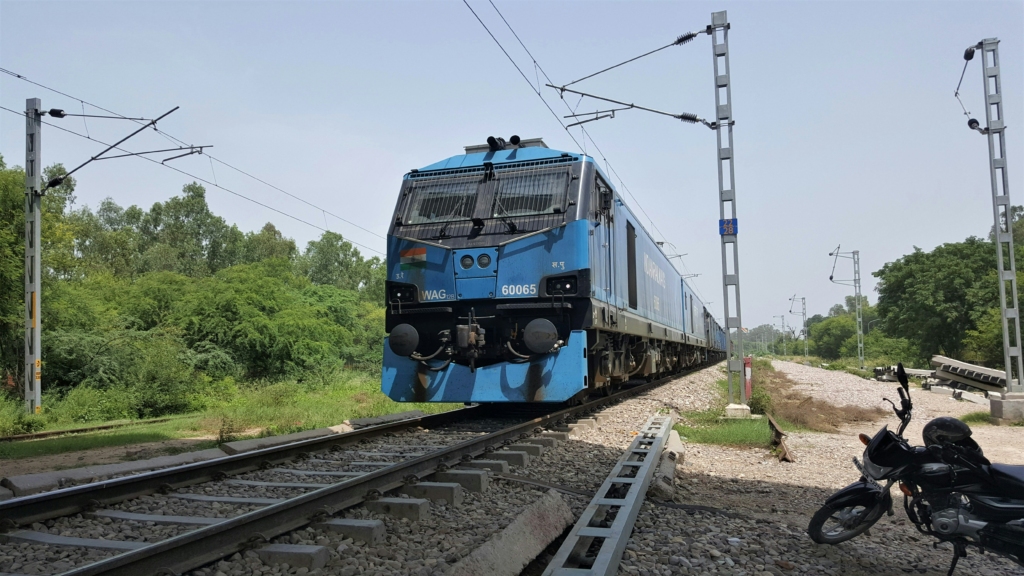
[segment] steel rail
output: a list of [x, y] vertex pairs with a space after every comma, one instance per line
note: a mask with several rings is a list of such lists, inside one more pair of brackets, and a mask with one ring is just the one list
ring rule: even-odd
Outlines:
[[308, 453], [328, 450], [334, 445], [348, 444], [414, 426], [432, 428], [481, 413], [481, 407], [476, 406], [370, 427], [336, 435], [330, 435], [189, 464], [17, 498], [0, 503], [0, 530], [26, 525], [36, 522], [89, 510], [156, 492], [187, 486], [253, 470], [296, 458]]
[[624, 390], [608, 396], [541, 416], [471, 440], [404, 462], [400, 463], [272, 505], [117, 556], [66, 572], [64, 576], [136, 576], [144, 574], [180, 574], [219, 559], [264, 543], [277, 536], [299, 528], [319, 518], [327, 517], [378, 495], [467, 460], [491, 452], [503, 443], [508, 443], [527, 435], [539, 427], [555, 424], [575, 415], [585, 414], [664, 384], [687, 371]]

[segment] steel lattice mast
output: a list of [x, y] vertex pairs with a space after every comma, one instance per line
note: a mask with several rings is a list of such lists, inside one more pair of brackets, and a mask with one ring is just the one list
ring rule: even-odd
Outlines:
[[[734, 381], [739, 391], [740, 404], [747, 404], [744, 384], [743, 345], [739, 269], [738, 235], [733, 146], [733, 124], [728, 42], [729, 26], [726, 11], [712, 13], [712, 44], [714, 67], [717, 149], [720, 210], [719, 230], [721, 239], [722, 254], [724, 319], [726, 324], [729, 394], [729, 402], [733, 403], [733, 391]], [[735, 315], [729, 313], [734, 309]]]

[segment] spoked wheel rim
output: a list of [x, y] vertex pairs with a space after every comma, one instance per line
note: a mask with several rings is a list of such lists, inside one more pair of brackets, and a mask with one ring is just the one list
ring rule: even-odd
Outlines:
[[853, 506], [836, 510], [825, 522], [821, 529], [822, 535], [829, 539], [837, 539], [842, 537], [859, 527], [864, 520], [868, 512], [868, 508], [864, 506]]
[[877, 522], [886, 508], [882, 502], [870, 506], [859, 505], [837, 508], [826, 505], [815, 514], [811, 521], [808, 532], [812, 539], [819, 544], [837, 544], [853, 538], [866, 531]]

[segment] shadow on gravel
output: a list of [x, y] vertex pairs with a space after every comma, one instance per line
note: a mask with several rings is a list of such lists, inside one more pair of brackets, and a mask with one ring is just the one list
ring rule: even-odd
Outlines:
[[[765, 574], [864, 575], [909, 574], [946, 575], [953, 552], [947, 543], [933, 549], [933, 539], [918, 532], [902, 510], [902, 498], [895, 498], [894, 516], [885, 516], [866, 534], [837, 546], [817, 545], [806, 535], [806, 526], [814, 512], [834, 490], [800, 486], [783, 483], [721, 477], [680, 471], [676, 474], [678, 487], [673, 503], [648, 502], [639, 518], [619, 574]], [[956, 575], [1024, 576], [1024, 570], [1009, 560], [989, 554], [981, 555], [972, 550], [967, 558], [961, 559]]]

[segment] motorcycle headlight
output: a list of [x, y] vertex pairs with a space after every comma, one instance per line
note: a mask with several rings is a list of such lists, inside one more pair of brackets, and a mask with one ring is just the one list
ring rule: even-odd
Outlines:
[[866, 476], [874, 480], [878, 480], [881, 479], [892, 470], [892, 468], [880, 466], [872, 462], [871, 461], [866, 450], [863, 456], [863, 470]]

